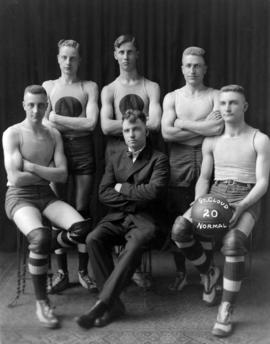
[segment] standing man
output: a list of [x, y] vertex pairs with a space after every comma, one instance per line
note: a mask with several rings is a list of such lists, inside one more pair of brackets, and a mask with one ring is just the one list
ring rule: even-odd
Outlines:
[[[183, 51], [182, 60], [182, 71], [186, 84], [181, 88], [169, 93], [165, 96], [163, 104], [162, 133], [164, 139], [169, 142], [170, 173], [170, 179], [168, 197], [168, 210], [172, 224], [178, 214], [185, 212], [194, 198], [194, 191], [196, 182], [199, 176], [202, 156], [201, 153], [201, 145], [204, 137], [218, 135], [223, 131], [224, 123], [219, 112], [218, 97], [218, 91], [205, 86], [203, 82], [207, 69], [204, 56], [205, 52], [202, 48], [196, 47], [189, 47]], [[174, 249], [174, 257], [177, 269], [176, 279], [169, 288], [172, 290], [181, 290], [187, 283], [187, 277], [184, 256], [178, 251]], [[211, 250], [211, 242], [204, 243], [206, 249]]]
[[[59, 130], [62, 135], [64, 146], [64, 151], [67, 158], [69, 179], [72, 183], [75, 207], [83, 217], [90, 218], [90, 203], [93, 186], [93, 182], [95, 170], [95, 160], [92, 133], [96, 126], [98, 118], [98, 88], [95, 82], [80, 80], [77, 74], [80, 61], [79, 43], [73, 40], [61, 40], [58, 44], [59, 53], [57, 58], [61, 72], [61, 76], [55, 80], [44, 81], [43, 85], [49, 95], [50, 106], [47, 112], [47, 122], [50, 126]], [[58, 272], [52, 283], [51, 293], [57, 293], [67, 288], [69, 284], [67, 257], [64, 250], [59, 249], [55, 251], [57, 259], [58, 268]], [[79, 260], [78, 275], [79, 281], [81, 285], [91, 291], [95, 291], [96, 287], [95, 283], [88, 275], [88, 256], [85, 244], [78, 245], [78, 256]], [[55, 184], [55, 189], [57, 194], [66, 200], [68, 197], [64, 194], [59, 185]]]
[[43, 125], [42, 121], [48, 104], [47, 94], [44, 88], [38, 85], [32, 85], [25, 88], [23, 106], [27, 117], [21, 122], [10, 127], [3, 133], [3, 145], [5, 166], [8, 180], [5, 207], [7, 216], [14, 221], [18, 229], [26, 236], [29, 243], [29, 258], [28, 265], [30, 274], [32, 278], [36, 300], [36, 314], [42, 325], [51, 328], [59, 327], [59, 323], [48, 300], [46, 288], [47, 284], [48, 258], [51, 247], [51, 229], [43, 224], [42, 216], [46, 217], [52, 224], [62, 229], [53, 242], [53, 247], [70, 247], [85, 242], [86, 237], [90, 230], [91, 226], [89, 219], [85, 220], [75, 209], [57, 198], [49, 186], [50, 182], [64, 183], [67, 177], [66, 159], [63, 150], [61, 137], [58, 131], [53, 128]]
[[[230, 221], [230, 227], [223, 239], [223, 244], [221, 251], [225, 257], [223, 280], [223, 286], [222, 301], [218, 311], [217, 319], [212, 331], [213, 335], [223, 337], [230, 335], [233, 329], [231, 319], [234, 304], [241, 287], [241, 283], [244, 276], [246, 245], [247, 240], [251, 233], [259, 214], [259, 200], [267, 192], [270, 166], [270, 143], [269, 138], [258, 130], [248, 125], [245, 121], [244, 115], [248, 107], [243, 88], [237, 85], [231, 85], [222, 87], [220, 97], [220, 110], [225, 123], [225, 129], [223, 135], [205, 138], [203, 145], [203, 157], [201, 173], [196, 186], [196, 194], [195, 199], [209, 192], [214, 195], [223, 197], [227, 199], [234, 211], [233, 215]], [[219, 270], [211, 265], [206, 253], [197, 236], [194, 232], [189, 210], [182, 216], [177, 217], [172, 230], [172, 238], [188, 259], [192, 261], [201, 274], [204, 287], [204, 300], [214, 303], [216, 295], [216, 283], [219, 276]], [[214, 172], [214, 182], [211, 181]]]
[[[168, 158], [162, 153], [154, 150], [146, 141], [147, 134], [146, 117], [141, 111], [128, 110], [123, 117], [123, 135], [127, 146], [115, 153], [107, 163], [106, 170], [100, 185], [99, 194], [101, 202], [109, 207], [109, 213], [100, 222], [91, 235], [87, 236], [87, 246], [97, 284], [100, 292], [98, 300], [89, 312], [79, 317], [77, 321], [81, 327], [88, 328], [95, 326], [105, 326], [116, 317], [124, 314], [124, 306], [120, 299], [121, 292], [127, 285], [141, 259], [143, 253], [150, 243], [154, 244], [154, 239], [161, 241], [162, 232], [157, 226], [160, 222], [160, 217], [164, 212], [162, 206], [167, 187], [169, 172]], [[112, 249], [116, 245], [125, 245], [114, 268]]]
[[[160, 130], [161, 114], [162, 112], [160, 104], [160, 89], [158, 84], [147, 79], [139, 74], [137, 68], [137, 61], [139, 57], [139, 53], [136, 39], [131, 35], [121, 35], [114, 41], [114, 59], [118, 62], [120, 74], [113, 82], [103, 88], [101, 94], [101, 100], [102, 104], [101, 113], [101, 125], [103, 133], [107, 136], [107, 143], [105, 157], [106, 163], [109, 157], [125, 145], [122, 132], [122, 117], [126, 110], [130, 109], [142, 111], [146, 114], [147, 120], [147, 127], [149, 131], [149, 140], [153, 145], [158, 139], [158, 134]], [[138, 270], [134, 275], [133, 281], [140, 287], [150, 287], [151, 283], [149, 276], [145, 276]]]

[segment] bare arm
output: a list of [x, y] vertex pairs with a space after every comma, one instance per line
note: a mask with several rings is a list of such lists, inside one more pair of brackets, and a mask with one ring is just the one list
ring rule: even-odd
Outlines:
[[204, 136], [213, 136], [220, 135], [222, 132], [224, 128], [224, 122], [219, 111], [215, 111], [217, 112], [213, 112], [204, 120], [195, 121], [178, 119], [175, 120], [174, 125], [178, 128], [183, 130], [187, 130], [199, 135]]
[[116, 136], [122, 134], [122, 124], [121, 120], [114, 119], [113, 94], [113, 89], [109, 86], [105, 86], [102, 91], [101, 94], [101, 101], [102, 105], [101, 110], [101, 126], [102, 130], [105, 135], [112, 135]]
[[160, 130], [161, 122], [161, 116], [162, 112], [160, 104], [160, 88], [158, 84], [153, 82], [151, 82], [147, 87], [149, 99], [149, 112], [147, 122], [147, 127], [148, 127], [150, 131], [158, 131]]
[[255, 203], [262, 198], [262, 197], [266, 192], [268, 188], [269, 181], [270, 161], [269, 156], [270, 158], [270, 143], [269, 139], [266, 135], [261, 133], [257, 133], [255, 137], [255, 148], [257, 153], [256, 166], [256, 181], [255, 185], [242, 201], [239, 202], [236, 206], [232, 205], [235, 209], [235, 211], [230, 223], [233, 226], [237, 221], [242, 213]]
[[182, 142], [195, 137], [199, 136], [199, 135], [193, 132], [182, 129], [175, 126], [175, 122], [177, 118], [175, 111], [175, 107], [174, 94], [172, 93], [168, 93], [165, 97], [163, 103], [163, 114], [161, 122], [161, 125], [162, 135], [165, 141]]
[[3, 133], [2, 144], [3, 142], [4, 160], [5, 168], [7, 173], [8, 181], [13, 185], [19, 187], [31, 185], [35, 185], [43, 181], [43, 178], [32, 173], [27, 171], [23, 171], [23, 160], [20, 152], [19, 145], [19, 135], [15, 128], [10, 127]]
[[50, 182], [63, 183], [67, 180], [67, 174], [66, 159], [63, 151], [63, 147], [61, 138], [60, 133], [53, 129], [55, 140], [55, 147], [53, 165], [48, 166], [44, 166], [37, 164], [31, 162], [23, 159], [23, 167], [24, 171], [32, 173], [39, 177], [44, 179]]
[[97, 123], [98, 117], [98, 88], [95, 82], [85, 82], [84, 85], [85, 92], [87, 93], [88, 99], [86, 107], [86, 117], [72, 117], [59, 115], [52, 111], [50, 112], [49, 117], [50, 122], [54, 124], [62, 126], [69, 130], [82, 131], [93, 131]]
[[202, 149], [202, 153], [203, 157], [202, 162], [200, 175], [196, 184], [195, 191], [195, 200], [199, 197], [209, 192], [210, 184], [212, 176], [214, 166], [213, 151], [213, 140], [210, 138], [205, 138], [203, 142]]
[[60, 131], [61, 132], [63, 132], [67, 130], [65, 127], [59, 124], [51, 122], [49, 119], [49, 116], [52, 111], [52, 106], [50, 100], [50, 96], [52, 89], [54, 85], [54, 81], [53, 80], [50, 80], [43, 82], [42, 86], [44, 87], [47, 93], [48, 97], [48, 106], [43, 120], [43, 124], [49, 127], [54, 128]]

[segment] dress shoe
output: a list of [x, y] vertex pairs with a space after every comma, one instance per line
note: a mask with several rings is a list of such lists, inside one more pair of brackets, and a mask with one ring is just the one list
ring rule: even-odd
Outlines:
[[77, 318], [76, 319], [77, 324], [81, 327], [87, 329], [91, 328], [94, 324], [96, 319], [102, 317], [105, 312], [108, 308], [108, 307], [103, 301], [99, 300], [98, 300], [90, 310], [90, 311]]
[[94, 325], [97, 327], [103, 327], [107, 325], [117, 318], [119, 318], [124, 315], [126, 311], [124, 305], [120, 299], [118, 299], [112, 306], [110, 309], [106, 310], [102, 317], [97, 318], [95, 321]]

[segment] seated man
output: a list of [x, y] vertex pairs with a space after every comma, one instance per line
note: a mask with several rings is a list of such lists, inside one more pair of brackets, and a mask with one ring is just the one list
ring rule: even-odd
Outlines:
[[47, 284], [48, 258], [51, 248], [51, 230], [42, 223], [42, 216], [46, 217], [51, 223], [62, 229], [58, 234], [53, 243], [53, 247], [70, 247], [78, 244], [85, 243], [85, 239], [90, 230], [90, 221], [83, 218], [76, 210], [66, 203], [57, 199], [49, 186], [50, 182], [65, 182], [67, 174], [66, 160], [63, 151], [61, 136], [57, 130], [43, 125], [42, 122], [48, 103], [46, 91], [42, 86], [32, 85], [25, 88], [23, 106], [26, 116], [23, 121], [8, 128], [3, 135], [3, 143], [5, 167], [7, 172], [8, 186], [5, 205], [7, 216], [14, 221], [19, 230], [26, 236], [29, 243], [29, 260], [28, 265], [30, 274], [32, 278], [36, 300], [36, 313], [39, 320], [46, 327], [54, 328], [59, 326], [59, 322], [49, 303], [46, 290]]
[[[231, 316], [236, 297], [239, 293], [244, 272], [245, 255], [247, 251], [245, 244], [259, 215], [259, 201], [267, 190], [270, 164], [270, 147], [269, 138], [258, 130], [245, 123], [244, 114], [248, 107], [242, 86], [230, 85], [222, 88], [220, 95], [220, 110], [225, 123], [225, 129], [222, 135], [206, 138], [203, 143], [203, 158], [200, 176], [196, 185], [195, 199], [209, 192], [214, 195], [226, 197], [234, 211], [230, 224], [230, 228], [223, 239], [223, 246], [221, 250], [225, 257], [222, 300], [212, 334], [216, 336], [223, 337], [230, 335], [232, 331]], [[203, 300], [209, 304], [214, 304], [216, 299], [216, 290], [215, 286], [219, 276], [219, 271], [216, 267], [212, 266], [198, 238], [194, 233], [189, 209], [184, 215], [176, 218], [172, 231], [172, 238], [188, 259], [192, 261], [202, 275], [204, 289]], [[214, 182], [210, 188], [213, 171], [214, 173]]]
[[[100, 200], [110, 208], [109, 214], [103, 218], [93, 232], [88, 236], [86, 241], [93, 270], [100, 293], [97, 301], [89, 311], [77, 319], [78, 324], [85, 329], [94, 326], [105, 326], [114, 318], [124, 313], [124, 307], [119, 296], [123, 289], [129, 282], [145, 250], [149, 244], [153, 244], [154, 239], [161, 239], [162, 231], [157, 227], [158, 215], [163, 213], [161, 206], [165, 195], [169, 174], [168, 158], [162, 153], [154, 150], [146, 143], [147, 131], [145, 114], [137, 110], [127, 110], [123, 117], [123, 134], [128, 150], [125, 148], [116, 152], [107, 164], [105, 173], [101, 182], [99, 190]], [[116, 245], [124, 245], [124, 249], [120, 252], [118, 264], [114, 267], [112, 254], [112, 248]]]

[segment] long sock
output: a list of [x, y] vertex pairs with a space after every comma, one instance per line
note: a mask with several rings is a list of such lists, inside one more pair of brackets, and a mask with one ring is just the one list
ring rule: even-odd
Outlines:
[[68, 271], [67, 262], [67, 256], [66, 252], [62, 249], [56, 249], [55, 251], [57, 264], [58, 270], [61, 270], [65, 273], [69, 272]]
[[78, 269], [80, 271], [88, 271], [88, 264], [89, 256], [87, 251], [86, 244], [79, 244], [77, 245], [78, 249], [78, 258], [79, 262]]
[[32, 278], [34, 289], [35, 295], [37, 300], [43, 300], [47, 298], [47, 283], [48, 261], [48, 255], [44, 254], [38, 254], [31, 251], [29, 253], [29, 259], [28, 266], [30, 274]]
[[210, 239], [205, 237], [200, 237], [199, 239], [206, 255], [208, 260], [210, 263], [213, 262], [213, 241]]
[[185, 256], [181, 253], [183, 252], [173, 252], [173, 255], [175, 263], [177, 270], [178, 271], [184, 272], [186, 271], [185, 260]]
[[223, 287], [222, 302], [226, 301], [231, 303], [235, 303], [236, 298], [240, 290], [243, 277], [244, 277], [245, 262], [245, 258], [244, 256], [240, 256], [230, 257], [226, 256], [225, 259], [224, 271], [223, 282]]
[[182, 251], [187, 259], [191, 261], [194, 264], [201, 274], [205, 274], [208, 270], [210, 265], [210, 262], [206, 255], [202, 246], [200, 242], [195, 237], [190, 241], [182, 242], [178, 242], [176, 243], [179, 248], [181, 248]]

